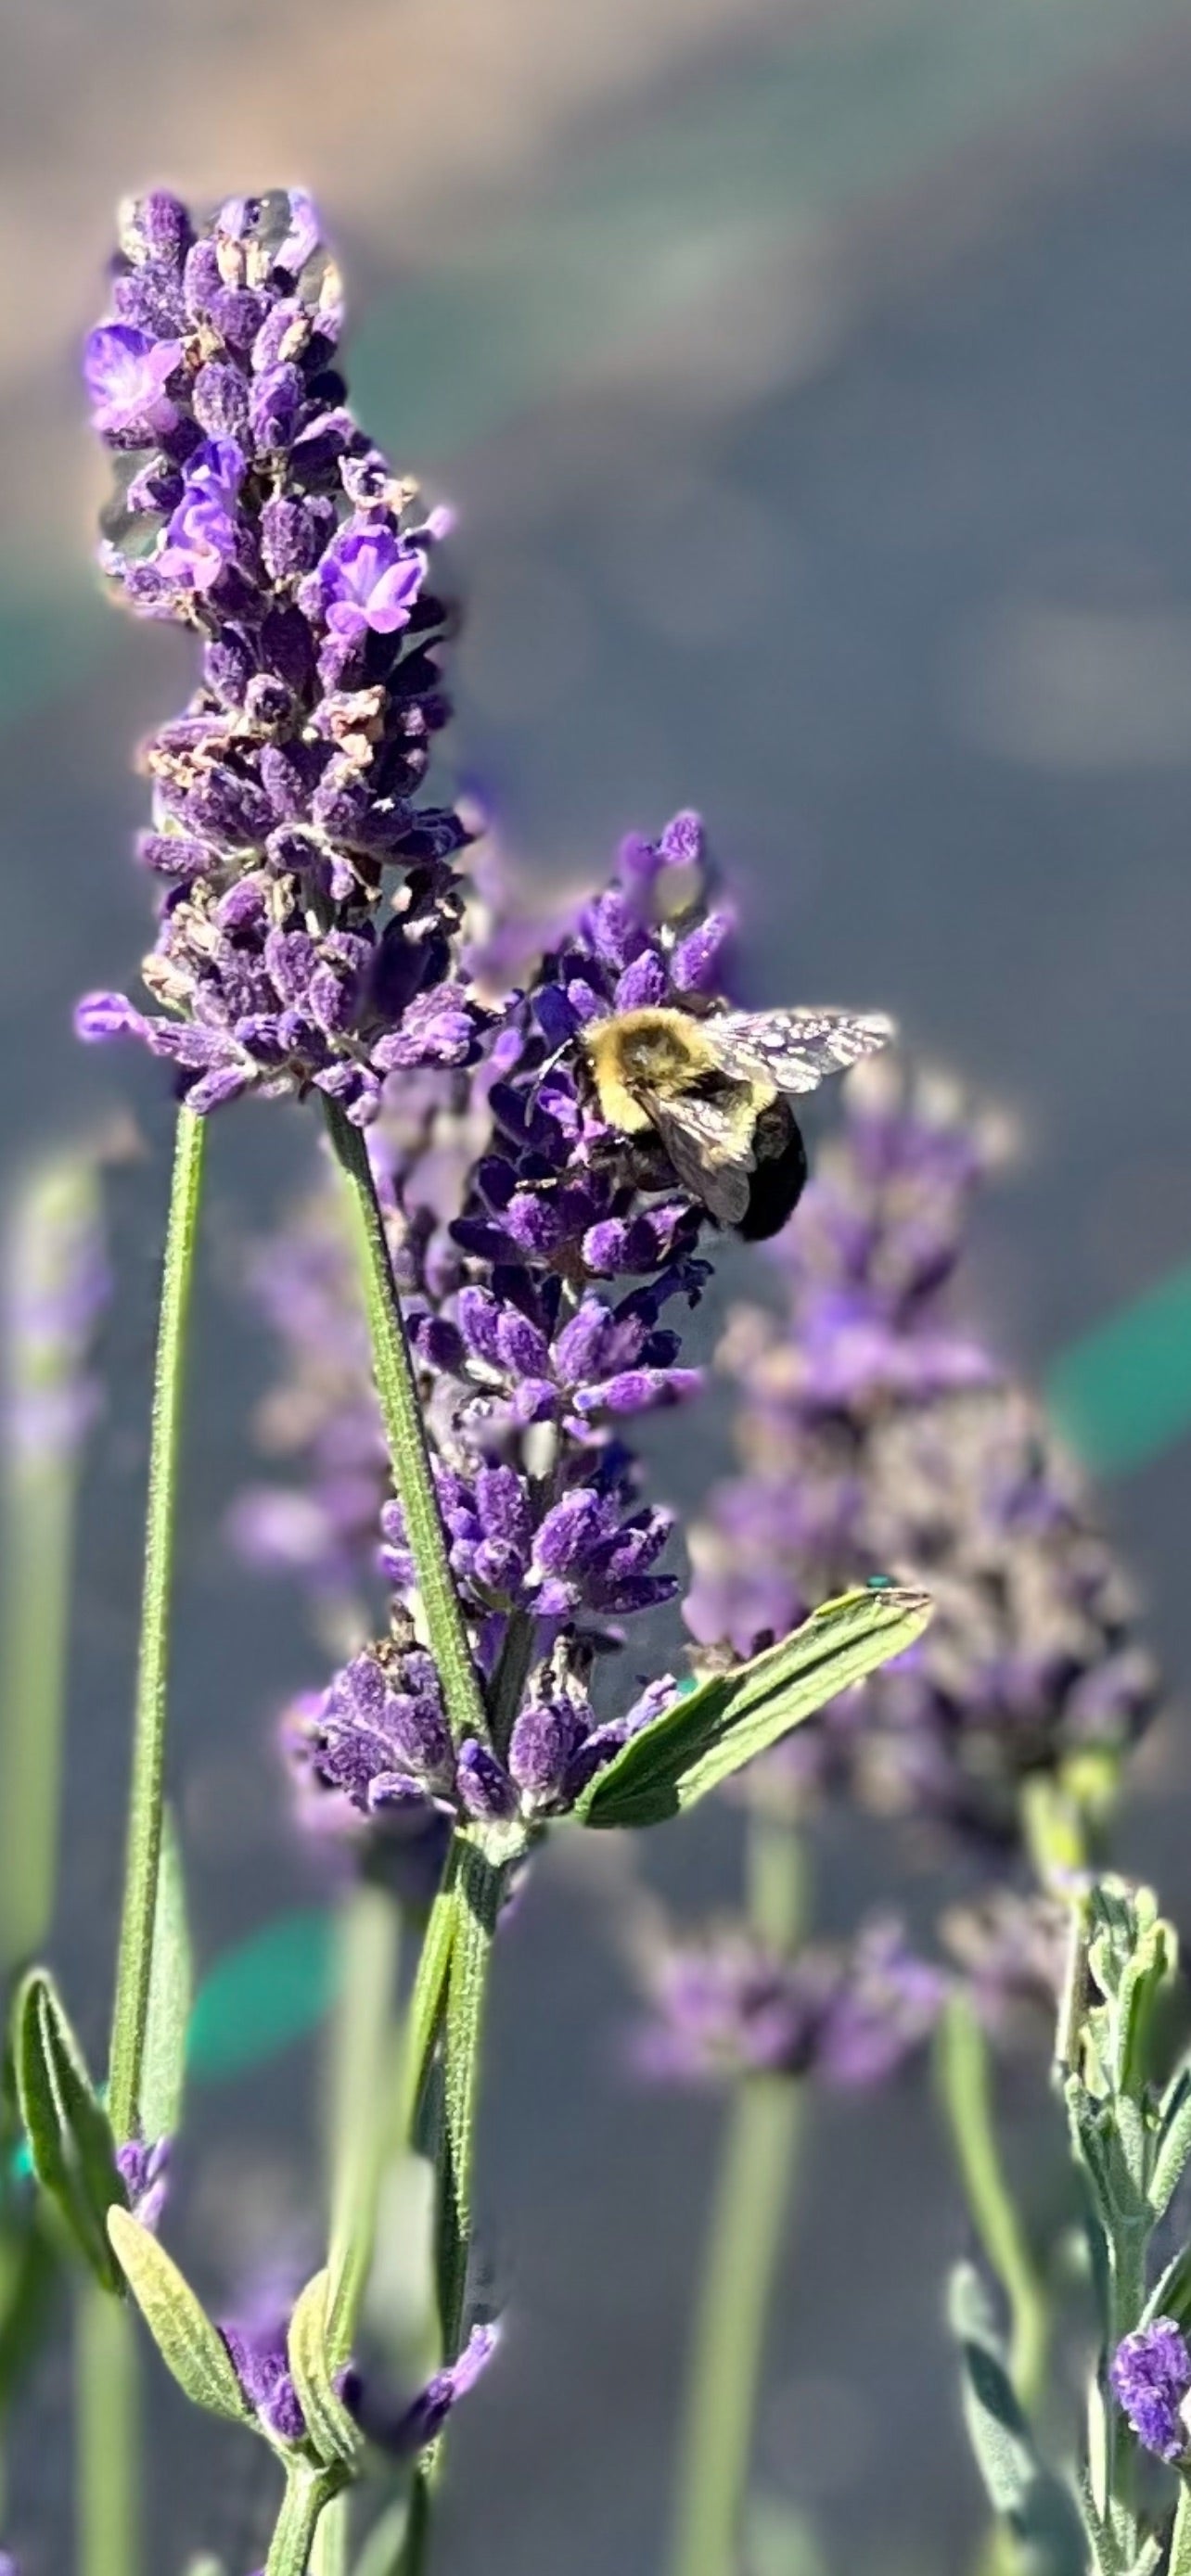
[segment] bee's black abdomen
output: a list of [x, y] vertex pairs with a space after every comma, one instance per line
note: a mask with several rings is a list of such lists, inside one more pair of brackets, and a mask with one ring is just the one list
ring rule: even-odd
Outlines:
[[780, 1231], [796, 1207], [809, 1173], [802, 1134], [784, 1096], [761, 1114], [753, 1139], [757, 1160], [751, 1182], [748, 1206], [737, 1230], [745, 1241], [766, 1240]]

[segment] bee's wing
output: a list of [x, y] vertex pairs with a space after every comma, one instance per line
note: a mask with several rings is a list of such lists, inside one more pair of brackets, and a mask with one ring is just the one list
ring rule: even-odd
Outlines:
[[754, 1159], [751, 1149], [752, 1118], [728, 1097], [720, 1100], [686, 1094], [667, 1100], [652, 1092], [644, 1096], [653, 1125], [679, 1181], [722, 1227], [740, 1225], [748, 1208]]
[[813, 1090], [827, 1075], [844, 1070], [887, 1044], [894, 1034], [893, 1023], [882, 1015], [857, 1016], [838, 1011], [790, 1009], [756, 1013], [733, 1011], [717, 1014], [700, 1024], [700, 1035], [718, 1054], [725, 1070], [765, 1076], [782, 1092], [797, 1094]]

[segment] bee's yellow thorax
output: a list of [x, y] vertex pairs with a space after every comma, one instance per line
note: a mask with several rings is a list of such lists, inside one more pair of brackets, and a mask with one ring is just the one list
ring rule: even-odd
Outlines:
[[643, 1134], [653, 1123], [640, 1095], [647, 1092], [663, 1098], [678, 1096], [711, 1069], [715, 1061], [695, 1019], [681, 1010], [660, 1006], [627, 1012], [588, 1025], [582, 1041], [602, 1117], [612, 1126], [627, 1135]]

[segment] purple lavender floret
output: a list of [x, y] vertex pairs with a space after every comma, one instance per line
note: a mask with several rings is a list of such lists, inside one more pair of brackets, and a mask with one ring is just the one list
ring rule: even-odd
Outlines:
[[129, 2209], [140, 2225], [150, 2233], [156, 2234], [168, 2197], [172, 2139], [165, 2137], [148, 2144], [138, 2140], [129, 2141], [117, 2148], [116, 2162], [127, 2192]]
[[404, 1639], [358, 1655], [337, 1674], [321, 1700], [311, 1705], [305, 1726], [306, 1759], [321, 1783], [368, 1817], [412, 1819], [429, 1807], [463, 1822], [536, 1821], [565, 1813], [636, 1728], [656, 1713], [658, 1692], [669, 1698], [675, 1686], [668, 1680], [643, 1697], [620, 1721], [600, 1722], [585, 1686], [590, 1656], [574, 1632], [556, 1637], [549, 1657], [537, 1668], [513, 1721], [504, 1756], [470, 1736], [456, 1749], [452, 1746], [434, 1665], [406, 1632]]
[[1175, 2320], [1161, 2316], [1125, 2337], [1111, 2359], [1110, 2378], [1113, 2394], [1143, 2446], [1164, 2461], [1174, 2465], [1186, 2458], [1191, 2442], [1183, 2412], [1184, 2402], [1191, 2391], [1191, 2352]]
[[343, 2395], [370, 2443], [394, 2460], [409, 2459], [437, 2439], [455, 2405], [475, 2388], [499, 2346], [501, 2331], [499, 2321], [474, 2324], [456, 2361], [437, 2370], [407, 2404], [395, 2412], [378, 2399], [368, 2383], [351, 2374]]
[[860, 2092], [887, 2082], [920, 2050], [934, 2027], [948, 1984], [940, 1972], [909, 1950], [898, 1925], [883, 1920], [867, 1925], [847, 1949], [816, 1946], [791, 1955], [767, 1949], [741, 1929], [705, 1934], [697, 1940], [651, 1940], [642, 1965], [653, 2016], [638, 2035], [634, 2054], [643, 2071], [665, 2081], [700, 2082], [753, 2074], [817, 2077], [835, 2089]]
[[219, 2329], [246, 2399], [268, 2432], [285, 2443], [298, 2443], [305, 2437], [306, 2421], [289, 2369], [287, 2348], [288, 2318], [278, 2317], [269, 2323], [255, 2322], [250, 2325], [226, 2324]]
[[304, 193], [229, 200], [203, 225], [162, 191], [127, 209], [111, 280], [112, 312], [87, 341], [85, 369], [97, 431], [121, 462], [100, 562], [134, 613], [189, 626], [203, 642], [202, 679], [185, 709], [144, 747], [154, 809], [139, 855], [163, 887], [156, 944], [142, 971], [152, 1008], [112, 991], [87, 994], [75, 1017], [85, 1040], [134, 1036], [173, 1067], [178, 1094], [200, 1114], [243, 1094], [320, 1091], [361, 1125], [375, 1116], [386, 1071], [474, 1062], [487, 1018], [467, 986], [441, 993], [461, 900], [452, 860], [468, 836], [456, 813], [415, 802], [447, 707], [436, 657], [447, 615], [428, 578], [441, 517], [424, 518], [355, 421], [333, 360], [342, 317], [339, 279]]
[[[395, 2413], [384, 2408], [353, 2363], [346, 2367], [337, 2381], [343, 2400], [370, 2442], [396, 2460], [411, 2457], [437, 2437], [456, 2403], [475, 2387], [499, 2344], [499, 2323], [474, 2325], [459, 2358], [435, 2372], [409, 2403]], [[266, 2322], [224, 2325], [220, 2331], [246, 2399], [268, 2434], [285, 2443], [299, 2443], [306, 2437], [306, 2422], [288, 2364], [288, 2318], [278, 2315]]]

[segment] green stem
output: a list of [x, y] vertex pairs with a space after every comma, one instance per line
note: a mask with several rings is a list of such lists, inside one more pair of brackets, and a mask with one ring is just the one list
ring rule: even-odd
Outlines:
[[439, 2035], [450, 1970], [457, 1914], [458, 1843], [452, 1842], [441, 1882], [435, 1896], [423, 1938], [405, 2023], [401, 2086], [401, 2143], [408, 2146], [413, 2140]]
[[393, 2564], [393, 2576], [421, 2576], [425, 2565], [430, 2530], [431, 2476], [425, 2461], [418, 2463], [411, 2486], [399, 2554]]
[[112, 2296], [89, 2273], [80, 2279], [75, 2296], [77, 2576], [137, 2576], [141, 2563], [139, 2504], [139, 2388], [133, 2312], [128, 2301]]
[[[756, 2076], [739, 2082], [730, 2110], [703, 2263], [679, 2448], [674, 2521], [669, 2557], [670, 2576], [733, 2576], [738, 2565], [771, 2292], [784, 2236], [803, 2115], [799, 2086], [780, 2076]], [[749, 1820], [748, 1887], [750, 1928], [769, 1945], [789, 1948], [797, 1938], [803, 1909], [802, 1856], [797, 1836], [789, 1824], [758, 1812]]]
[[439, 2144], [437, 2230], [438, 2298], [443, 2362], [452, 2363], [460, 2352], [465, 2317], [472, 2230], [472, 2187], [483, 2024], [492, 1948], [501, 1902], [503, 1872], [473, 1840], [460, 1838], [455, 1926], [451, 1952], [444, 2027], [443, 2100]]
[[758, 2077], [741, 2083], [731, 2107], [705, 2257], [681, 2442], [676, 2521], [670, 2557], [671, 2576], [732, 2576], [737, 2566], [769, 2302], [784, 2226], [802, 2108], [796, 2084], [780, 2077]]
[[385, 1227], [363, 1135], [333, 1104], [327, 1111], [332, 1142], [348, 1187], [372, 1348], [373, 1365], [394, 1478], [422, 1602], [430, 1646], [438, 1666], [445, 1703], [456, 1745], [469, 1736], [487, 1739], [486, 1713], [453, 1576], [435, 1486], [424, 1420], [406, 1339]]
[[333, 2021], [330, 2078], [330, 2286], [327, 2334], [334, 2365], [347, 2360], [373, 2249], [377, 2198], [386, 2142], [385, 2107], [393, 2048], [393, 2003], [400, 1943], [399, 1909], [385, 1890], [362, 1882], [351, 1892], [341, 1925], [337, 2008]]
[[1106, 2307], [1104, 2344], [1097, 2381], [1102, 2411], [1103, 2471], [1106, 2512], [1125, 2567], [1130, 2567], [1138, 2545], [1135, 2468], [1137, 2451], [1107, 2382], [1109, 2359], [1123, 2339], [1137, 2327], [1144, 2306], [1147, 2229], [1121, 2226], [1114, 2239], [1106, 2240]]
[[968, 1998], [957, 1993], [949, 2002], [940, 2024], [938, 2062], [941, 2098], [970, 2214], [982, 2249], [1004, 2292], [1009, 2307], [1011, 2379], [1024, 2411], [1029, 2415], [1045, 2387], [1049, 2331], [1048, 2305], [1000, 2159], [996, 2137], [987, 2039]]
[[[424, 1936], [406, 2023], [402, 2103], [402, 2142], [412, 2137], [439, 2035], [443, 2040], [442, 2101], [435, 2146], [436, 2184], [436, 2290], [441, 2358], [448, 2363], [457, 2357], [463, 2339], [472, 2230], [471, 2193], [483, 2026], [492, 1945], [500, 1908], [504, 1871], [468, 1836], [455, 1837]], [[421, 2576], [429, 2540], [432, 2497], [441, 2467], [443, 2436], [415, 2465], [403, 2528], [392, 2564], [399, 2576]], [[384, 2543], [377, 2534], [378, 2555], [383, 2557]]]
[[124, 1890], [113, 2011], [108, 2108], [118, 2144], [136, 2134], [149, 1995], [162, 1828], [169, 1636], [185, 1350], [201, 1188], [204, 1122], [182, 1107], [178, 1114], [173, 1176], [165, 1252], [153, 1399], [142, 1611]]
[[302, 2461], [290, 2469], [263, 2576], [306, 2576], [321, 2515], [338, 2491], [338, 2481], [327, 2472], [318, 2471]]
[[494, 1747], [502, 1760], [506, 1758], [514, 1724], [520, 1711], [533, 1659], [537, 1623], [530, 1611], [516, 1610], [510, 1617], [492, 1685], [491, 1697], [492, 1707], [491, 1730]]

